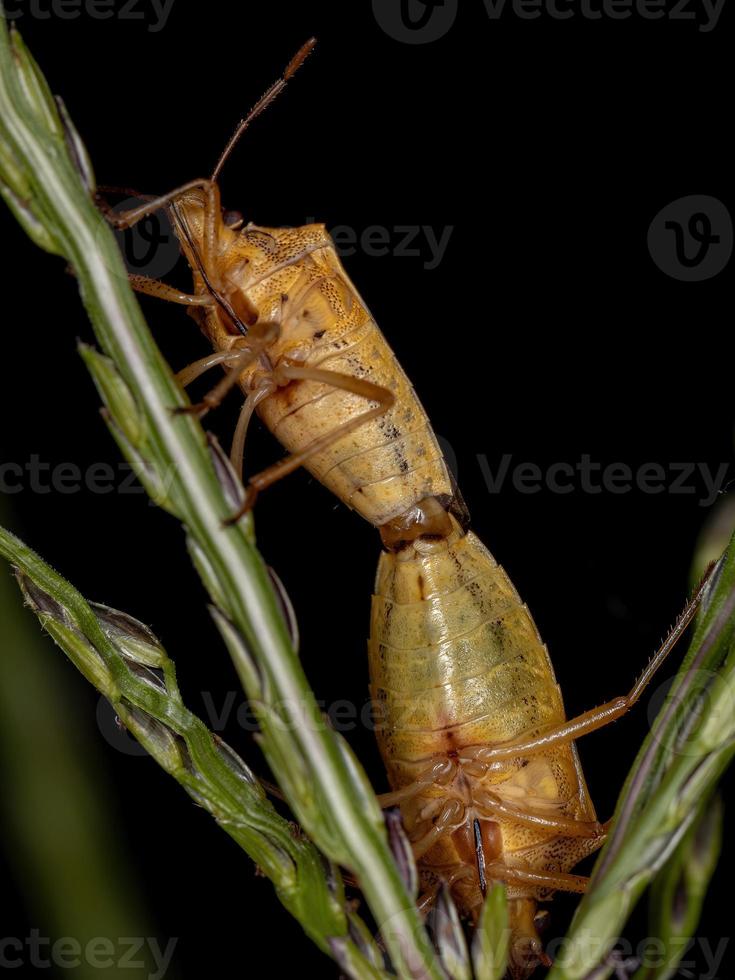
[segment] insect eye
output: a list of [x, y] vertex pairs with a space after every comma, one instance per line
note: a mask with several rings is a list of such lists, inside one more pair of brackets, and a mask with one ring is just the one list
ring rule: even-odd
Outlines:
[[226, 226], [230, 228], [236, 227], [240, 225], [244, 222], [244, 217], [239, 211], [231, 210], [223, 212], [223, 221]]

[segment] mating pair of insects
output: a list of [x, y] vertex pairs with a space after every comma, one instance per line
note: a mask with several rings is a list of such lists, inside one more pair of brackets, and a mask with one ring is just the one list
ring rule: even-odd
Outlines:
[[510, 968], [513, 978], [527, 977], [539, 963], [549, 963], [538, 935], [538, 904], [559, 891], [584, 892], [587, 880], [570, 870], [604, 843], [606, 826], [597, 820], [575, 749], [575, 740], [619, 718], [632, 707], [696, 612], [703, 586], [630, 692], [568, 721], [549, 657], [529, 612], [501, 567], [468, 527], [468, 515], [426, 415], [410, 383], [344, 269], [322, 224], [280, 230], [245, 224], [241, 214], [222, 210], [217, 180], [223, 164], [246, 128], [277, 97], [313, 47], [310, 40], [235, 131], [212, 175], [116, 216], [100, 201], [114, 224], [124, 228], [165, 206], [193, 274], [193, 292], [187, 295], [161, 282], [132, 276], [135, 289], [188, 306], [214, 350], [178, 375], [185, 386], [218, 364], [226, 372], [203, 401], [186, 409], [203, 415], [236, 386], [246, 395], [232, 443], [231, 461], [240, 473], [248, 424], [255, 412], [291, 455], [246, 481], [245, 512], [260, 491], [302, 464], [340, 499], [379, 529], [383, 545], [372, 604], [369, 656], [372, 695], [380, 704], [379, 744], [392, 790], [381, 797], [384, 806], [398, 806], [421, 873], [424, 908], [446, 884], [463, 914], [476, 920], [489, 882], [503, 882], [508, 892], [511, 931]]

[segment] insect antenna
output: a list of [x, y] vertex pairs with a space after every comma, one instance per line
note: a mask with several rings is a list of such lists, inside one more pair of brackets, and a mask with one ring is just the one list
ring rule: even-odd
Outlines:
[[238, 331], [244, 336], [248, 334], [248, 327], [238, 315], [224, 294], [215, 287], [208, 275], [185, 218], [175, 203], [171, 203], [171, 209], [178, 224], [186, 240], [198, 270], [208, 291], [215, 301], [231, 319]]
[[106, 217], [110, 218], [115, 216], [115, 207], [107, 200], [107, 195], [118, 195], [148, 201], [155, 199], [152, 195], [144, 194], [132, 188], [113, 185], [97, 185], [93, 192], [94, 202], [102, 214]]
[[154, 200], [154, 195], [149, 194], [145, 194], [133, 188], [124, 186], [103, 184], [97, 186], [97, 192], [102, 195], [111, 194], [139, 198], [145, 201]]
[[245, 118], [239, 123], [221, 155], [215, 167], [211, 177], [212, 181], [216, 181], [224, 164], [235, 146], [252, 121], [260, 115], [277, 97], [284, 89], [289, 81], [304, 62], [316, 45], [316, 38], [312, 37], [301, 47], [288, 64], [282, 75], [266, 92], [251, 110]]

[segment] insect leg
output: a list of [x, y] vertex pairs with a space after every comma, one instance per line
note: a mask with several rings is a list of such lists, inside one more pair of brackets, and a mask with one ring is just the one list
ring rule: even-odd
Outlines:
[[[233, 366], [221, 381], [210, 390], [199, 403], [177, 409], [178, 414], [196, 414], [201, 418], [210, 410], [215, 408], [220, 404], [227, 393], [238, 383], [243, 371], [273, 342], [277, 335], [279, 328], [277, 324], [264, 322], [253, 327], [248, 336], [249, 346], [245, 348], [238, 348], [238, 355], [233, 361]], [[210, 364], [218, 362], [206, 357], [203, 361], [209, 360]], [[187, 379], [186, 367], [181, 373]], [[201, 364], [201, 361], [188, 366], [195, 369], [195, 364]]]
[[274, 386], [266, 382], [264, 386], [250, 393], [245, 400], [236, 427], [231, 448], [230, 457], [233, 466], [242, 481], [245, 440], [250, 421], [259, 402], [272, 393]]
[[538, 887], [579, 893], [585, 893], [589, 881], [588, 877], [559, 872], [538, 872], [510, 866], [497, 862], [488, 865], [486, 869], [488, 878], [510, 884], [525, 884], [534, 885]]
[[627, 695], [616, 698], [563, 723], [529, 738], [490, 747], [478, 747], [473, 753], [471, 749], [471, 758], [488, 762], [546, 751], [551, 746], [567, 743], [607, 725], [626, 714], [637, 702], [657, 671], [661, 666], [694, 617], [706, 591], [714, 565], [709, 568], [697, 589], [661, 646], [650, 661], [641, 676]]
[[395, 806], [412, 798], [417, 795], [425, 789], [428, 783], [423, 781], [416, 781], [398, 790], [377, 795], [378, 802], [383, 809]]
[[209, 293], [197, 294], [189, 294], [163, 282], [149, 277], [135, 274], [129, 274], [128, 279], [131, 286], [135, 291], [167, 301], [183, 305], [194, 306], [214, 306], [216, 301]]
[[550, 834], [568, 837], [597, 838], [604, 840], [605, 827], [597, 821], [586, 821], [560, 816], [555, 816], [531, 807], [506, 802], [493, 793], [473, 793], [473, 798], [482, 814], [490, 817], [507, 819]]
[[235, 523], [252, 508], [259, 492], [263, 490], [300, 467], [312, 456], [323, 451], [337, 441], [367, 422], [382, 415], [392, 407], [396, 396], [390, 390], [361, 379], [331, 371], [316, 368], [285, 365], [277, 368], [272, 375], [277, 384], [281, 380], [309, 380], [323, 383], [332, 387], [353, 392], [370, 401], [377, 401], [378, 405], [357, 416], [342, 423], [329, 432], [315, 439], [301, 451], [291, 455], [250, 478], [248, 482], [245, 500], [240, 510], [228, 520], [228, 524]]
[[[132, 227], [139, 221], [158, 210], [171, 204], [178, 198], [192, 190], [204, 190], [210, 195], [212, 186], [212, 181], [202, 178], [197, 178], [159, 197], [155, 197], [134, 208], [121, 212], [114, 212], [105, 200], [98, 197], [98, 203], [105, 217], [113, 226], [121, 230]], [[215, 186], [215, 193], [218, 193]]]
[[440, 883], [425, 891], [419, 895], [416, 901], [416, 906], [419, 913], [422, 917], [426, 917], [435, 903], [442, 885]]
[[392, 807], [412, 798], [423, 791], [426, 787], [449, 782], [454, 776], [456, 772], [456, 765], [452, 760], [445, 757], [436, 759], [420, 773], [416, 779], [396, 791], [379, 794], [378, 800], [382, 808]]
[[232, 350], [214, 352], [191, 363], [177, 372], [176, 379], [182, 387], [186, 387], [213, 367], [219, 364], [228, 364], [235, 363], [241, 360], [243, 351], [236, 349]]
[[[185, 305], [191, 308], [216, 305], [217, 300], [211, 293], [192, 294], [186, 293], [160, 280], [137, 274], [128, 274], [127, 278], [131, 288], [137, 292], [155, 297], [164, 301]], [[75, 275], [74, 270], [69, 267], [70, 274]]]
[[213, 281], [215, 286], [219, 285], [211, 259], [216, 255], [218, 226], [221, 221], [221, 211], [220, 194], [217, 184], [210, 179], [197, 178], [163, 195], [149, 199], [137, 207], [118, 213], [114, 212], [109, 205], [101, 196], [97, 195], [97, 203], [105, 217], [115, 228], [124, 229], [132, 227], [139, 221], [162, 208], [170, 206], [176, 222], [180, 227], [191, 248], [190, 233], [183, 217], [176, 207], [176, 201], [190, 191], [201, 190], [205, 193], [204, 210], [203, 243], [201, 259], [202, 267]]
[[418, 860], [426, 854], [430, 849], [445, 833], [456, 828], [462, 824], [465, 819], [465, 807], [457, 800], [448, 800], [443, 805], [431, 828], [419, 839], [411, 842], [415, 859]]

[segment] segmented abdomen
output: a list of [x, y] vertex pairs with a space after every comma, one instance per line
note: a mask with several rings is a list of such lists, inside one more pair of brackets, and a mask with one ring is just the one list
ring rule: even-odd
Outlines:
[[419, 541], [399, 554], [381, 556], [372, 608], [370, 651], [371, 683], [374, 698], [379, 702], [383, 722], [381, 741], [387, 765], [395, 765], [399, 759], [414, 760], [438, 752], [469, 745], [500, 743], [538, 727], [564, 720], [564, 709], [549, 657], [526, 606], [522, 603], [507, 575], [473, 533], [438, 542]]
[[[274, 291], [288, 299], [280, 309], [282, 341], [274, 347], [275, 364], [283, 356], [300, 364], [367, 381], [394, 393], [394, 405], [378, 418], [372, 419], [310, 458], [305, 467], [323, 484], [375, 526], [386, 525], [429, 496], [449, 501], [455, 493], [445, 460], [425, 412], [396, 357], [347, 276], [331, 244], [300, 258], [299, 263], [269, 279], [248, 293], [261, 310], [272, 308]], [[300, 451], [317, 437], [333, 432], [337, 426], [364, 413], [377, 404], [356, 393], [316, 381], [299, 380], [275, 392], [261, 403], [258, 415], [289, 452]]]
[[[420, 789], [400, 804], [404, 823], [411, 840], [420, 845], [445, 805], [454, 801], [458, 818], [420, 859], [423, 874], [451, 881], [460, 873], [452, 890], [461, 909], [474, 914], [483, 901], [473, 840], [475, 819], [494, 842], [486, 857], [507, 866], [539, 871], [569, 871], [591, 848], [589, 840], [552, 835], [516, 820], [494, 815], [486, 804], [490, 798], [552, 816], [588, 821], [596, 820], [574, 746], [568, 743], [525, 758], [487, 765], [481, 751], [563, 721], [566, 714], [548, 655], [526, 606], [521, 601], [507, 575], [475, 535], [457, 533], [442, 541], [419, 541], [397, 553], [381, 555], [373, 600], [369, 649], [371, 692], [375, 705], [378, 741], [393, 791], [416, 786]], [[543, 888], [511, 884], [508, 895], [533, 900], [543, 897]], [[444, 762], [448, 778], [425, 781]]]

